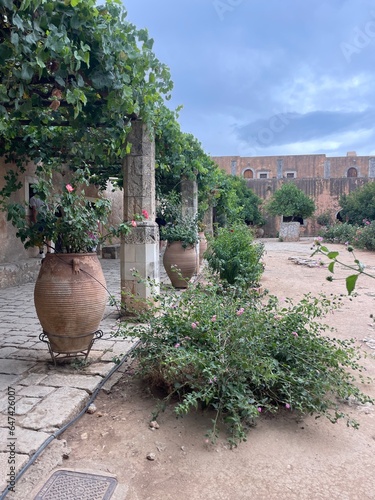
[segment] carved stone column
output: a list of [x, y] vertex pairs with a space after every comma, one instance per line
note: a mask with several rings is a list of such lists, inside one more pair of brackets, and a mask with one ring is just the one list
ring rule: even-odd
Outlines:
[[[181, 183], [181, 193], [182, 211], [182, 215], [185, 216], [194, 217], [198, 212], [198, 188], [196, 180], [192, 180], [187, 178], [182, 178]], [[196, 260], [197, 273], [199, 270], [199, 242], [195, 246], [197, 261]]]
[[148, 133], [145, 125], [139, 120], [132, 122], [132, 129], [128, 139], [131, 145], [131, 151], [125, 158], [123, 163], [124, 221], [133, 221], [136, 215], [141, 215], [143, 210], [147, 210], [150, 219], [137, 223], [137, 227], [133, 227], [130, 233], [122, 239], [121, 248], [121, 279], [122, 305], [127, 315], [131, 314], [145, 307], [145, 302], [151, 295], [150, 287], [143, 283], [138, 283], [138, 279], [132, 275], [133, 270], [137, 270], [142, 278], [148, 278], [159, 284], [159, 233], [158, 226], [155, 221], [155, 146]]
[[187, 178], [183, 178], [181, 182], [181, 190], [182, 212], [183, 215], [188, 215], [192, 217], [196, 215], [198, 210], [198, 189], [196, 180], [191, 180]]
[[205, 232], [206, 233], [210, 234], [212, 237], [213, 233], [213, 207], [212, 209], [211, 205], [204, 215], [203, 222], [204, 223], [206, 227]]

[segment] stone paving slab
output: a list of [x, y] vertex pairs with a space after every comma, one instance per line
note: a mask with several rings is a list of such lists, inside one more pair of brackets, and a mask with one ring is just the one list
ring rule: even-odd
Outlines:
[[29, 412], [37, 405], [42, 401], [42, 398], [32, 397], [22, 397], [18, 399], [17, 400], [15, 410], [15, 415], [17, 416], [21, 416], [26, 414]]
[[[37, 450], [50, 436], [49, 434], [44, 432], [27, 429], [16, 427], [15, 434], [15, 443], [16, 452], [18, 453], [31, 455], [37, 451]], [[9, 441], [8, 430], [7, 428], [0, 428], [0, 453], [7, 451], [6, 447], [6, 443]]]
[[46, 432], [54, 432], [59, 428], [63, 427], [72, 418], [79, 413], [89, 399], [89, 395], [85, 390], [69, 387], [59, 387], [56, 391], [49, 395], [44, 399], [29, 413], [25, 417], [18, 420], [18, 423], [24, 428]]
[[52, 387], [66, 388], [69, 387], [73, 388], [82, 389], [88, 392], [88, 393], [92, 393], [102, 380], [102, 377], [95, 375], [92, 376], [88, 375], [84, 375], [80, 373], [75, 374], [52, 374], [42, 381], [41, 385], [45, 384]]
[[88, 366], [83, 369], [84, 373], [88, 375], [98, 375], [102, 377], [104, 377], [117, 365], [114, 363], [110, 363], [112, 362], [106, 363], [99, 362]]
[[22, 360], [14, 359], [15, 360], [7, 359], [0, 359], [0, 374], [21, 374], [26, 372], [35, 366], [35, 362], [26, 361]]
[[[0, 412], [7, 415], [8, 413], [9, 401], [8, 396], [4, 393], [3, 393], [0, 398]], [[15, 396], [15, 402], [17, 402], [20, 398], [20, 396], [16, 395]]]
[[55, 390], [55, 389], [56, 388], [47, 386], [39, 385], [29, 385], [25, 386], [20, 386], [15, 388], [15, 391], [17, 395], [29, 397], [37, 397], [41, 398], [46, 396]]
[[21, 379], [18, 383], [23, 386], [26, 386], [38, 384], [47, 377], [47, 374], [35, 373], [31, 373], [25, 378]]
[[8, 387], [13, 385], [20, 379], [20, 375], [10, 374], [1, 374], [0, 379], [0, 391], [5, 391]]

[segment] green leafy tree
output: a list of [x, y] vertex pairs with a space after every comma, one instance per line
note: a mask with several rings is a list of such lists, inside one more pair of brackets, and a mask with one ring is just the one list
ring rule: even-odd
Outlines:
[[[16, 163], [21, 172], [26, 162], [33, 161], [39, 169], [52, 170], [63, 164], [72, 168], [89, 167], [92, 182], [104, 186], [108, 178], [120, 171], [121, 161], [127, 151], [124, 146], [132, 118], [141, 118], [152, 127], [158, 107], [162, 105], [162, 96], [168, 98], [172, 85], [168, 68], [158, 60], [152, 50], [153, 42], [145, 29], [139, 30], [126, 20], [126, 12], [119, 1], [109, 0], [99, 7], [94, 0], [24, 0], [20, 1], [0, 0], [0, 155]], [[17, 188], [17, 172], [7, 174], [11, 181], [3, 195]]]
[[220, 175], [218, 181], [218, 192], [216, 204], [216, 217], [221, 225], [230, 224], [236, 221], [242, 221], [249, 225], [260, 225], [264, 223], [264, 219], [260, 211], [262, 201], [252, 190], [248, 188], [244, 179], [234, 176], [226, 174], [224, 171], [220, 171]]
[[363, 225], [364, 220], [375, 220], [375, 182], [369, 182], [360, 188], [347, 195], [342, 195], [339, 201], [342, 208], [340, 213], [343, 220], [345, 220], [351, 224]]
[[293, 183], [284, 183], [281, 188], [277, 189], [269, 201], [266, 205], [266, 210], [270, 215], [277, 216], [291, 217], [293, 221], [297, 217], [306, 218], [310, 217], [315, 211], [315, 205], [312, 199], [310, 198], [300, 189]]

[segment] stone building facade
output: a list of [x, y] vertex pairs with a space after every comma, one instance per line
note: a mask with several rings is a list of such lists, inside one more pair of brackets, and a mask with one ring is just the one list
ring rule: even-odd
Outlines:
[[[313, 218], [303, 221], [302, 230], [307, 237], [316, 235], [320, 227], [315, 218], [320, 214], [329, 212], [332, 219], [340, 219], [340, 209], [339, 200], [342, 194], [348, 194], [367, 182], [375, 180], [375, 157], [367, 156], [357, 156], [355, 152], [348, 152], [346, 157], [328, 157], [324, 154], [251, 157], [230, 156], [212, 157], [217, 165], [231, 175], [241, 176], [247, 181], [247, 185], [262, 199], [266, 200], [285, 182], [293, 182], [315, 201], [316, 211]], [[273, 237], [277, 234], [280, 220], [273, 218], [269, 218], [265, 227], [265, 235]]]

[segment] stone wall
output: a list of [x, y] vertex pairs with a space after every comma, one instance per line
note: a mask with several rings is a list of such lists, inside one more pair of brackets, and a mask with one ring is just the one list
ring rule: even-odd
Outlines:
[[[9, 262], [16, 262], [19, 260], [37, 256], [38, 254], [38, 248], [25, 250], [21, 241], [16, 236], [16, 229], [7, 220], [7, 214], [1, 211], [0, 212], [0, 263]], [[29, 165], [20, 177], [23, 184], [22, 188], [12, 196], [12, 201], [20, 203], [26, 203], [29, 199], [29, 185], [36, 181], [35, 174], [34, 176], [35, 169], [34, 165]], [[0, 190], [4, 187], [5, 182], [4, 177], [7, 171], [13, 168], [15, 169], [15, 165], [5, 163], [4, 159], [0, 158]]]
[[23, 284], [31, 282], [35, 282], [39, 272], [41, 263], [41, 261], [38, 257], [38, 259], [33, 259], [19, 260], [18, 262], [8, 263], [0, 263], [0, 289]]
[[295, 178], [335, 178], [348, 177], [348, 175], [356, 173], [357, 177], [364, 178], [368, 177], [375, 178], [375, 158], [370, 156], [357, 156], [351, 153], [344, 157], [328, 157], [324, 154], [308, 155], [294, 155], [251, 157], [229, 156], [211, 157], [221, 169], [225, 170], [228, 174], [257, 179], [266, 176], [271, 179], [278, 179], [291, 177], [293, 173]]

